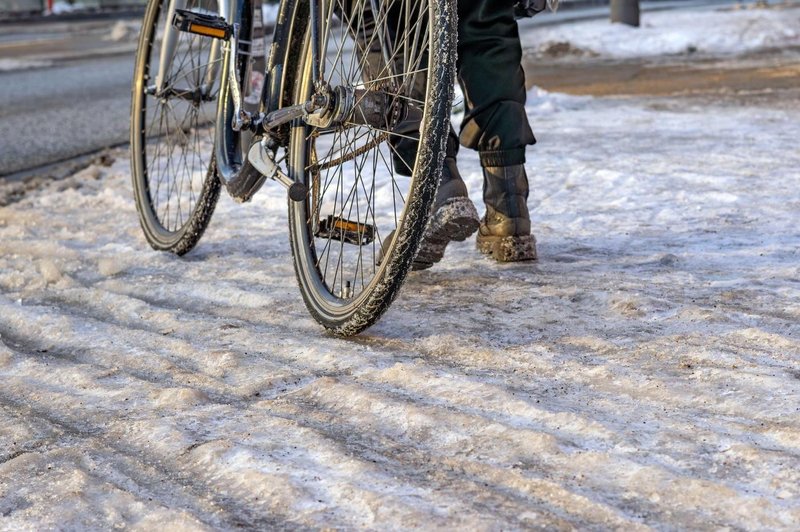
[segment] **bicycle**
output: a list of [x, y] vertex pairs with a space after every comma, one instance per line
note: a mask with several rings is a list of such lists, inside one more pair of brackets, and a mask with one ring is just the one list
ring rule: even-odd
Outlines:
[[376, 322], [395, 298], [408, 273], [423, 233], [440, 175], [449, 124], [455, 65], [455, 0], [281, 0], [267, 51], [260, 0], [149, 0], [138, 44], [132, 92], [131, 123], [131, 166], [135, 201], [145, 238], [153, 248], [181, 255], [194, 248], [208, 225], [223, 186], [236, 201], [248, 201], [268, 179], [283, 184], [287, 195], [290, 245], [299, 288], [309, 312], [324, 327], [341, 336], [355, 335]]

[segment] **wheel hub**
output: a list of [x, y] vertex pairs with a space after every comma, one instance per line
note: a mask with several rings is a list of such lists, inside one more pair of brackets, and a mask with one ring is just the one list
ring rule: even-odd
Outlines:
[[395, 125], [402, 121], [411, 114], [410, 110], [411, 106], [405, 104], [393, 94], [383, 90], [356, 89], [352, 87], [338, 85], [332, 88], [325, 86], [312, 98], [312, 102], [322, 104], [314, 112], [307, 115], [306, 122], [310, 125], [321, 128], [340, 127], [369, 126], [379, 129], [391, 131]]

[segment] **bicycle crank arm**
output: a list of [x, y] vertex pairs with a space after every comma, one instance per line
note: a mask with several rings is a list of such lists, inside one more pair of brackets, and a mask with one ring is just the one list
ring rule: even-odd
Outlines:
[[308, 190], [306, 186], [299, 182], [295, 181], [283, 172], [279, 168], [274, 161], [272, 156], [262, 142], [255, 142], [250, 148], [248, 152], [248, 160], [253, 167], [263, 175], [278, 182], [286, 188], [290, 199], [297, 202], [302, 201], [306, 198]]
[[285, 107], [273, 111], [266, 114], [262, 114], [254, 120], [252, 129], [259, 134], [264, 133], [268, 134], [272, 130], [280, 126], [299, 118], [304, 117], [327, 104], [327, 99], [323, 96], [314, 96], [308, 102]]
[[255, 121], [255, 131], [259, 133], [263, 132], [268, 134], [273, 129], [306, 115], [306, 104], [298, 104], [292, 106], [281, 108], [264, 115], [262, 119]]

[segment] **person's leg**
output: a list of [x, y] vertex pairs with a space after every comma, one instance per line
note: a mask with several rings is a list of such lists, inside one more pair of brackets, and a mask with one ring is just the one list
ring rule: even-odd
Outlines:
[[522, 164], [525, 160], [525, 147], [536, 142], [530, 127], [525, 110], [526, 93], [524, 74], [521, 65], [521, 47], [517, 24], [514, 18], [512, 2], [508, 0], [458, 0], [458, 51], [457, 74], [465, 99], [465, 113], [461, 126], [460, 141], [463, 146], [479, 151], [482, 165], [494, 167]]
[[[445, 248], [451, 240], [463, 241], [477, 231], [480, 220], [476, 209], [468, 197], [466, 186], [458, 173], [455, 159], [459, 148], [458, 136], [451, 126], [446, 146], [445, 158], [442, 166], [439, 186], [421, 244], [412, 266], [414, 270], [427, 269], [443, 257]], [[362, 67], [362, 77], [367, 85], [373, 79], [387, 79], [392, 69], [386, 63], [378, 40], [373, 38], [371, 30], [375, 25], [368, 23], [375, 19], [370, 3], [355, 3], [351, 0], [344, 0], [333, 9], [345, 25], [354, 18], [367, 20], [364, 24], [358, 24], [359, 32], [351, 32]], [[391, 151], [392, 169], [396, 175], [410, 176], [416, 159], [419, 133], [391, 137], [388, 143]], [[426, 100], [426, 73], [416, 74], [410, 84], [412, 97], [417, 100]], [[385, 16], [390, 30], [403, 31], [401, 6], [398, 2]], [[412, 51], [408, 54], [395, 53], [395, 61], [400, 62], [407, 56], [414, 58], [417, 54]], [[393, 65], [395, 71], [405, 71], [403, 64]]]
[[486, 213], [481, 221], [476, 240], [478, 250], [496, 260], [502, 262], [533, 260], [537, 258], [535, 237], [531, 234], [531, 224], [527, 201], [529, 190], [527, 176], [523, 164], [503, 166], [483, 166], [484, 182], [484, 201], [486, 208]]
[[[412, 266], [415, 271], [429, 268], [442, 259], [447, 245], [452, 241], [463, 241], [477, 231], [480, 221], [476, 208], [469, 198], [467, 188], [458, 171], [456, 160], [460, 140], [451, 126], [446, 146], [445, 158], [442, 166], [439, 185], [420, 246]], [[405, 138], [391, 140], [395, 171], [402, 175], [410, 175], [411, 163], [416, 156], [418, 141]], [[424, 76], [418, 76], [424, 83], [415, 83], [412, 95], [418, 99], [425, 99], [425, 89]]]
[[464, 241], [478, 230], [480, 220], [476, 208], [469, 198], [467, 188], [458, 171], [455, 155], [459, 146], [454, 134], [448, 138], [446, 155], [442, 169], [439, 186], [419, 250], [411, 268], [415, 270], [427, 269], [442, 259], [447, 245], [452, 241]]
[[530, 219], [527, 206], [528, 182], [524, 167], [526, 146], [536, 142], [525, 112], [526, 93], [524, 75], [521, 65], [521, 45], [511, 2], [507, 0], [459, 0], [458, 75], [465, 100], [465, 114], [461, 126], [460, 141], [463, 146], [479, 151], [484, 177], [484, 198], [486, 213], [479, 227], [477, 245], [479, 250], [502, 262], [536, 259], [535, 240], [530, 231]]

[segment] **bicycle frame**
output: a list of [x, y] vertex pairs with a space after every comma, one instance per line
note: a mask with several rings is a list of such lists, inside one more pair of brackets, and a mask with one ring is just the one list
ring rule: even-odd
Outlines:
[[[164, 29], [159, 61], [159, 67], [156, 77], [155, 89], [157, 94], [163, 91], [167, 75], [171, 68], [177, 47], [179, 31], [170, 23], [177, 9], [185, 9], [188, 0], [171, 0], [168, 8], [167, 19], [168, 23]], [[215, 83], [218, 70], [217, 65], [217, 57], [220, 52], [220, 43], [216, 40], [212, 43], [208, 65], [215, 65], [205, 73], [206, 81], [203, 91], [208, 93]], [[218, 9], [218, 15], [230, 21], [235, 14], [234, 3], [230, 0], [219, 0]]]
[[[264, 78], [258, 108], [252, 116], [241, 119], [241, 107], [236, 105], [242, 98], [237, 77], [234, 46], [228, 46], [223, 63], [224, 74], [221, 80], [216, 131], [216, 157], [219, 173], [230, 195], [240, 201], [247, 201], [260, 187], [267, 178], [275, 179], [288, 189], [291, 198], [298, 200], [305, 196], [304, 188], [280, 171], [271, 161], [266, 145], [279, 139], [277, 143], [282, 144], [285, 131], [277, 129], [297, 118], [304, 116], [309, 109], [305, 106], [284, 106], [285, 89], [292, 86], [295, 73], [291, 66], [290, 50], [304, 38], [307, 26], [311, 22], [310, 7], [304, 3], [319, 4], [320, 0], [283, 0], [279, 7], [271, 45], [265, 57]], [[239, 13], [235, 10], [247, 5], [244, 0], [226, 0], [228, 12], [226, 20], [237, 20]], [[238, 156], [227, 151], [237, 131], [241, 151]], [[319, 26], [321, 11], [318, 7], [314, 12]], [[260, 9], [260, 2], [256, 0], [250, 5], [254, 9]], [[252, 142], [261, 136], [261, 141]]]
[[[272, 46], [267, 57], [267, 67], [264, 74], [267, 80], [279, 82], [267, 85], [268, 93], [261, 96], [267, 112], [277, 109], [280, 103], [269, 96], [280, 94], [284, 82], [281, 72], [286, 59], [286, 39], [281, 37], [291, 34], [294, 22], [293, 17], [298, 0], [284, 0], [280, 4], [277, 20], [273, 32]], [[313, 71], [314, 81], [316, 85], [323, 76], [322, 67], [321, 50], [324, 46], [321, 34], [323, 16], [321, 0], [307, 0], [309, 5], [309, 23], [311, 28]], [[159, 67], [156, 78], [156, 92], [162, 91], [176, 51], [179, 31], [169, 22], [165, 27], [160, 54]], [[241, 0], [218, 0], [218, 15], [228, 21], [236, 20]], [[188, 0], [170, 0], [168, 9], [167, 20], [171, 21], [177, 9], [185, 9]], [[234, 92], [242, 92], [239, 83], [233, 83], [235, 77], [233, 61], [229, 61], [229, 68], [225, 73]], [[214, 41], [210, 53], [208, 64], [216, 64], [221, 47], [219, 41]], [[206, 85], [209, 89], [217, 81], [218, 67], [206, 71]], [[235, 57], [238, 52], [237, 33], [235, 33], [229, 48], [230, 57]], [[261, 8], [261, 2], [254, 2], [254, 8]], [[234, 99], [239, 99], [239, 95], [234, 94]]]
[[[261, 0], [218, 0], [218, 15], [229, 24], [231, 37], [222, 42], [215, 39], [209, 51], [210, 56], [202, 90], [207, 94], [211, 93], [220, 72], [218, 55], [223, 52], [216, 122], [216, 158], [218, 173], [230, 195], [240, 201], [247, 201], [261, 186], [267, 178], [275, 179], [288, 189], [290, 199], [301, 201], [305, 194], [305, 185], [295, 182], [274, 164], [272, 155], [277, 147], [285, 144], [288, 124], [299, 118], [311, 125], [325, 128], [335, 121], [343, 121], [354, 115], [381, 124], [381, 110], [387, 110], [386, 100], [379, 91], [372, 93], [339, 87], [329, 87], [324, 81], [324, 62], [322, 57], [328, 45], [323, 23], [331, 24], [334, 11], [332, 3], [321, 0], [281, 0], [269, 50], [252, 65], [264, 59], [263, 80], [256, 108], [245, 109], [243, 84], [251, 66], [241, 69], [239, 43], [250, 45], [248, 53], [253, 61], [257, 34], [255, 21], [261, 6]], [[290, 53], [306, 39], [310, 39], [311, 80], [315, 91], [308, 101], [285, 105], [284, 99], [293, 85], [297, 59]], [[165, 89], [166, 77], [178, 45], [178, 31], [170, 21], [164, 30], [156, 83], [156, 95]], [[167, 15], [171, 21], [176, 11], [187, 6], [187, 0], [170, 0]], [[382, 46], [385, 63], [389, 63], [390, 50], [385, 42]], [[366, 0], [374, 13], [379, 12], [378, 0]], [[239, 13], [244, 8], [254, 10], [251, 14]], [[248, 26], [240, 27], [238, 20], [246, 20]], [[242, 34], [249, 40], [239, 40]], [[386, 36], [379, 36], [383, 43]]]

